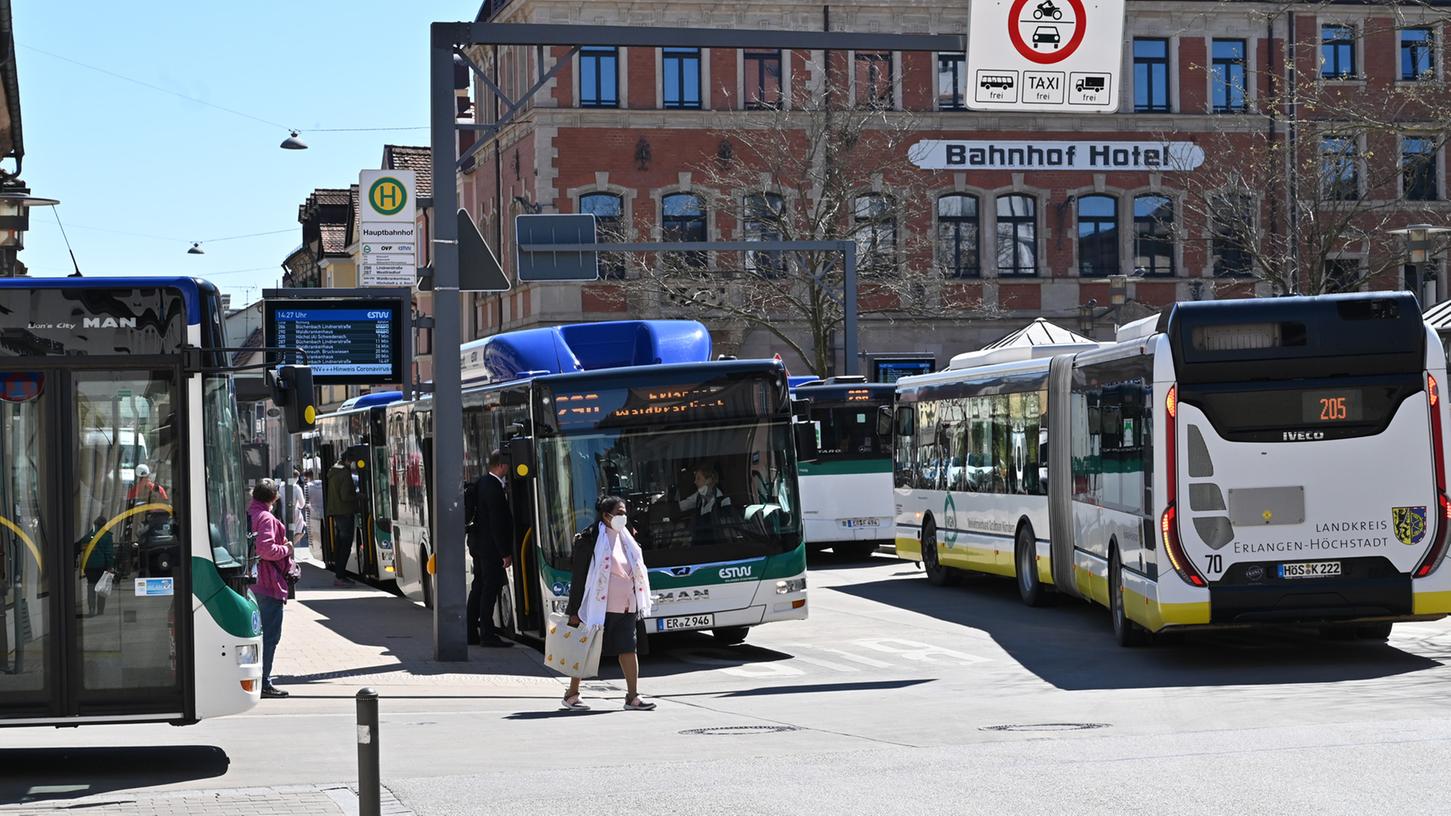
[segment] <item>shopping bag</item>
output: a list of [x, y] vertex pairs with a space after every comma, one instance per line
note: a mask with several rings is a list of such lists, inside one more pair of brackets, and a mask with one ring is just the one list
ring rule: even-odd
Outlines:
[[545, 645], [546, 664], [552, 669], [567, 676], [579, 678], [588, 678], [597, 675], [602, 649], [602, 627], [591, 627], [583, 623], [577, 626], [570, 626], [566, 614], [554, 613], [548, 617]]
[[106, 571], [97, 581], [94, 589], [95, 593], [99, 596], [105, 597], [110, 595], [113, 587], [114, 576], [112, 572]]

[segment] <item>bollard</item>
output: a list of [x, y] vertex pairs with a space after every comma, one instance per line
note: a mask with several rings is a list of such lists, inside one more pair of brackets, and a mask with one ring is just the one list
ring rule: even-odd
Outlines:
[[361, 816], [380, 816], [381, 801], [379, 761], [379, 734], [378, 693], [370, 688], [365, 688], [356, 693], [358, 758], [358, 781], [359, 811]]

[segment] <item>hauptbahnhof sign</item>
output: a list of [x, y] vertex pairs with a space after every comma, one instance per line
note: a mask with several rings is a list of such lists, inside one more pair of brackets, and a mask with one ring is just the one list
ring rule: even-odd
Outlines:
[[918, 168], [930, 170], [1036, 170], [1110, 172], [1115, 171], [1188, 171], [1199, 167], [1205, 158], [1202, 148], [1191, 142], [1154, 141], [1026, 141], [972, 140], [923, 140], [909, 148], [908, 157]]

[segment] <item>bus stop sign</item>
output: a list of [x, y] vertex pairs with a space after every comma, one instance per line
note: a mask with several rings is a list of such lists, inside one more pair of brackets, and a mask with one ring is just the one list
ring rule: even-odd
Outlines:
[[969, 6], [969, 28], [967, 44], [964, 100], [968, 109], [1056, 112], [1116, 112], [1118, 104], [1125, 8], [1124, 0], [975, 0]]

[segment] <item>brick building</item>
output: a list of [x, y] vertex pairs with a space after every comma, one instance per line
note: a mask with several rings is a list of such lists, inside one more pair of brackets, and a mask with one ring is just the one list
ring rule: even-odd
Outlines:
[[[1447, 223], [1440, 99], [1435, 96], [1442, 73], [1440, 4], [1251, 3], [1129, 0], [1117, 115], [967, 112], [964, 97], [974, 91], [959, 54], [593, 47], [582, 49], [461, 173], [460, 195], [512, 276], [511, 220], [519, 212], [592, 212], [623, 234], [741, 240], [751, 232], [699, 189], [701, 162], [730, 159], [724, 140], [760, 138], [760, 122], [840, 77], [850, 105], [883, 108], [885, 117], [909, 120], [925, 147], [911, 159], [912, 182], [931, 191], [924, 204], [890, 223], [894, 270], [935, 264], [940, 273], [935, 316], [873, 315], [863, 319], [861, 346], [866, 353], [930, 351], [941, 362], [1040, 317], [1104, 336], [1115, 322], [1175, 301], [1282, 289], [1411, 288], [1433, 302], [1447, 290], [1441, 265], [1404, 266], [1400, 238], [1385, 231], [1414, 222]], [[510, 0], [484, 3], [481, 18], [499, 22], [955, 34], [965, 28], [967, 5], [923, 0], [712, 4]], [[465, 336], [566, 321], [680, 314], [646, 292], [633, 273], [587, 285], [523, 285], [504, 295], [473, 295], [466, 300]], [[533, 48], [480, 48], [472, 54], [514, 99], [541, 75]], [[771, 334], [723, 319], [710, 321], [720, 351], [762, 357], [783, 349]], [[500, 110], [489, 91], [475, 83], [473, 117], [492, 122]], [[1126, 276], [1128, 308], [1108, 310], [1112, 277]], [[1251, 165], [1282, 149], [1294, 159], [1258, 172]], [[1337, 223], [1334, 239], [1315, 248], [1309, 231]], [[1336, 129], [1346, 119], [1384, 117], [1374, 128]], [[888, 178], [862, 195], [888, 193], [906, 178]], [[723, 278], [738, 277], [739, 261], [720, 261]], [[1363, 118], [1355, 106], [1394, 101]], [[1232, 177], [1243, 190], [1220, 190], [1216, 179]], [[1287, 268], [1294, 284], [1273, 279]], [[914, 236], [926, 251], [905, 249]]]

